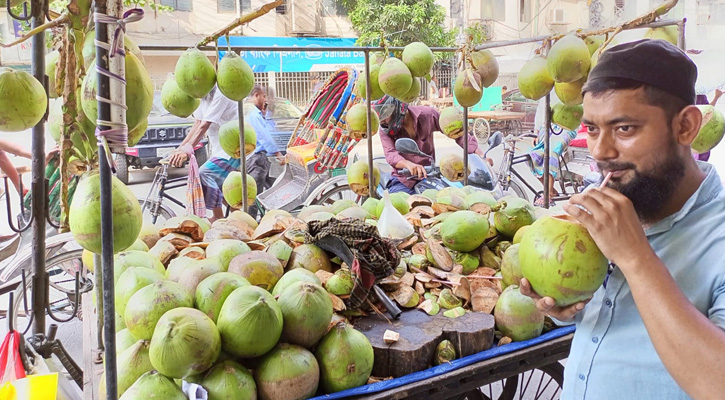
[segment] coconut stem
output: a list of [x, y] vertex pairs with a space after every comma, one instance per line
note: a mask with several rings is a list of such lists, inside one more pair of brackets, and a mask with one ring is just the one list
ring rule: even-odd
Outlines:
[[233, 30], [238, 27], [262, 16], [266, 14], [273, 9], [283, 4], [285, 0], [277, 0], [272, 3], [268, 3], [257, 9], [247, 14], [211, 35], [205, 38], [196, 45], [197, 48], [209, 44], [207, 43], [216, 42], [221, 36], [226, 36]]
[[33, 29], [15, 41], [7, 44], [0, 43], [0, 47], [5, 48], [13, 47], [26, 41], [37, 34], [44, 33], [46, 30], [54, 28], [66, 23], [69, 19], [66, 13], [60, 16], [61, 17], [37, 27]]

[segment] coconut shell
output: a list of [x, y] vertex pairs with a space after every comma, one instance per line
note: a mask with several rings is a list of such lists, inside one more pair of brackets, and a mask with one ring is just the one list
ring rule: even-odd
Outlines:
[[490, 314], [494, 309], [499, 297], [499, 293], [494, 288], [488, 287], [480, 287], [475, 290], [472, 294], [471, 300], [471, 304], [473, 311], [480, 312], [488, 313]]
[[453, 269], [454, 263], [452, 258], [449, 253], [442, 245], [431, 238], [426, 241], [429, 250], [434, 263], [437, 267], [445, 271], [450, 271]]
[[242, 228], [238, 228], [228, 224], [223, 225], [215, 227], [208, 230], [202, 239], [206, 242], [212, 242], [216, 240], [223, 239], [234, 239], [242, 241], [248, 241], [250, 238], [245, 231], [247, 230], [247, 227]]
[[184, 234], [172, 232], [164, 235], [159, 241], [165, 241], [171, 243], [176, 249], [176, 250], [180, 251], [185, 248], [190, 246], [193, 241], [191, 237]]
[[171, 233], [176, 233], [190, 236], [195, 241], [199, 241], [203, 238], [204, 234], [202, 227], [195, 221], [190, 219], [183, 219], [183, 217], [176, 217], [167, 221], [159, 231], [159, 234], [162, 238]]

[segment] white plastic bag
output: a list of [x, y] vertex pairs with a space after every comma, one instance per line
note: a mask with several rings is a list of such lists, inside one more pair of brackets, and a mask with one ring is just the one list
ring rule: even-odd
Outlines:
[[377, 224], [378, 230], [381, 237], [395, 239], [406, 239], [414, 234], [414, 228], [392, 204], [389, 193], [386, 189], [383, 194], [383, 198], [384, 206], [381, 215]]

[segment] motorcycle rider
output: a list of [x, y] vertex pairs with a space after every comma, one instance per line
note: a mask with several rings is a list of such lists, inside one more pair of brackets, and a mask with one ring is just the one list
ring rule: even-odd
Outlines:
[[[378, 114], [380, 122], [379, 134], [386, 160], [394, 169], [391, 180], [387, 184], [386, 188], [390, 193], [403, 192], [414, 194], [414, 188], [419, 181], [427, 177], [425, 167], [431, 164], [429, 158], [413, 154], [403, 154], [395, 149], [395, 140], [402, 138], [410, 138], [414, 140], [421, 151], [435, 159], [434, 131], [442, 131], [439, 122], [439, 112], [434, 108], [426, 106], [411, 106], [386, 94], [385, 96], [373, 103], [373, 108]], [[479, 148], [476, 136], [470, 135], [468, 139], [468, 153], [484, 158], [484, 152]], [[465, 137], [456, 138], [457, 144], [463, 148]], [[400, 172], [403, 168], [411, 172], [409, 176], [403, 176]]]

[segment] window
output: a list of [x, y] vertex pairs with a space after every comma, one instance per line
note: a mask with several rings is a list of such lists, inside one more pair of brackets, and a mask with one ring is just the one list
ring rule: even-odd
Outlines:
[[322, 8], [321, 12], [323, 17], [331, 16], [347, 16], [347, 11], [343, 5], [337, 0], [322, 0]]
[[236, 10], [235, 1], [233, 0], [217, 0], [217, 13], [235, 12]]
[[519, 0], [520, 4], [520, 22], [525, 22], [527, 23], [531, 21], [531, 5], [530, 0]]
[[499, 21], [505, 21], [505, 0], [481, 0], [481, 19], [491, 19]]
[[188, 12], [192, 11], [192, 0], [160, 0], [162, 5], [173, 7], [172, 8], [177, 11], [183, 11]]
[[247, 12], [252, 10], [251, 0], [239, 0], [240, 8], [242, 12]]

